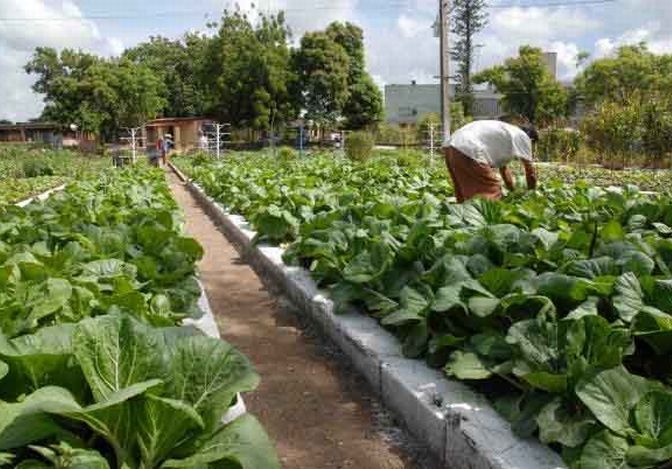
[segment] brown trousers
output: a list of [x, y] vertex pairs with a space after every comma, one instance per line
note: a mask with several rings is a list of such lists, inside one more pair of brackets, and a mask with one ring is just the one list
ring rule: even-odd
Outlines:
[[496, 200], [502, 197], [501, 183], [494, 169], [487, 165], [482, 164], [465, 155], [453, 147], [448, 147], [444, 149], [444, 154], [447, 167], [453, 181], [457, 202], [461, 203], [474, 197], [479, 196], [487, 199]]

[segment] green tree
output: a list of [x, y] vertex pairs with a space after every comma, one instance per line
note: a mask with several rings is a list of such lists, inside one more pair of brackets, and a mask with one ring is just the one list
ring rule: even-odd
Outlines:
[[478, 73], [472, 80], [476, 83], [492, 83], [503, 96], [503, 105], [506, 111], [526, 117], [530, 122], [544, 124], [567, 114], [568, 93], [554, 78], [545, 66], [541, 49], [523, 45], [519, 50], [519, 56], [507, 59], [503, 65], [496, 66]]
[[239, 12], [225, 12], [216, 35], [208, 46], [205, 55], [204, 65], [201, 73], [203, 84], [207, 91], [208, 108], [213, 116], [237, 126], [247, 126], [263, 130], [271, 129], [275, 125], [293, 117], [297, 112], [291, 94], [292, 84], [295, 79], [291, 65], [291, 56], [288, 44], [290, 33], [282, 13], [270, 16], [260, 15], [260, 21], [253, 25], [246, 15]]
[[207, 36], [196, 34], [188, 34], [181, 40], [171, 40], [160, 36], [151, 38], [147, 41], [125, 51], [123, 56], [133, 62], [148, 66], [163, 82], [165, 92], [164, 96], [166, 104], [161, 113], [166, 117], [193, 116], [203, 114], [205, 106], [203, 88], [199, 78], [199, 71], [205, 47], [210, 40]]
[[382, 93], [372, 78], [366, 70], [365, 57], [364, 36], [361, 28], [351, 23], [332, 22], [326, 29], [327, 35], [344, 49], [349, 59], [348, 72], [348, 97], [343, 107], [342, 112], [345, 127], [352, 129], [360, 129], [373, 126], [382, 120], [383, 112], [383, 102]]
[[350, 58], [344, 48], [336, 42], [326, 32], [309, 32], [302, 37], [299, 48], [295, 51], [294, 58], [295, 69], [299, 78], [301, 101], [306, 113], [306, 117], [322, 124], [332, 124], [337, 121], [349, 97], [349, 74]]
[[475, 42], [475, 36], [485, 28], [488, 22], [488, 16], [485, 0], [455, 0], [451, 16], [451, 31], [456, 39], [450, 53], [452, 58], [458, 65], [458, 72], [456, 77], [458, 81], [457, 98], [464, 103], [464, 108], [467, 115], [472, 115], [474, 97], [473, 94], [472, 73], [475, 51], [478, 46]]
[[586, 105], [592, 107], [603, 101], [612, 101], [618, 103], [626, 103], [632, 99], [633, 92], [638, 92], [643, 104], [652, 93], [669, 94], [672, 90], [672, 55], [657, 55], [650, 52], [646, 44], [642, 43], [637, 45], [631, 45], [620, 47], [615, 56], [601, 59], [592, 62], [577, 78], [575, 83]]
[[382, 120], [383, 112], [383, 104], [382, 93], [368, 73], [362, 76], [358, 81], [349, 87], [349, 95], [343, 109], [343, 115], [345, 118], [345, 126], [349, 129], [361, 129], [373, 126]]
[[33, 86], [33, 90], [44, 95], [45, 107], [41, 118], [65, 125], [77, 124], [82, 130], [109, 138], [118, 134], [122, 127], [139, 125], [147, 119], [155, 116], [165, 105], [162, 81], [146, 66], [136, 64], [126, 59], [105, 59], [86, 53], [66, 49], [59, 53], [51, 48], [37, 48], [25, 68], [28, 73], [37, 75], [37, 80]]

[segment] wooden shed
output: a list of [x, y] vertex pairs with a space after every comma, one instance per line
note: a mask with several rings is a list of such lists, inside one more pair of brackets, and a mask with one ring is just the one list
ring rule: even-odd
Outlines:
[[174, 144], [174, 148], [178, 151], [188, 151], [198, 147], [201, 133], [207, 127], [212, 124], [212, 120], [204, 117], [176, 117], [172, 118], [161, 118], [152, 120], [146, 123], [143, 129], [143, 140], [149, 146], [154, 144], [161, 138], [170, 135]]

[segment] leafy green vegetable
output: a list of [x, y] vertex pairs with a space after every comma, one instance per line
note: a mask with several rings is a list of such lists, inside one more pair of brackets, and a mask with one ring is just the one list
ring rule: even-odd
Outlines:
[[[672, 350], [672, 243], [668, 227], [672, 226], [672, 201], [668, 195], [643, 195], [624, 175], [622, 183], [606, 189], [585, 181], [570, 185], [551, 182], [535, 192], [509, 194], [503, 201], [473, 200], [461, 205], [446, 203], [451, 191], [445, 169], [398, 165], [396, 160], [382, 156], [359, 164], [321, 155], [287, 162], [246, 154], [198, 166], [185, 159], [179, 163], [211, 195], [231, 211], [250, 219], [260, 241], [286, 245], [285, 262], [307, 268], [320, 286], [330, 289], [338, 311], [364, 310], [399, 337], [407, 357], [425, 357], [430, 364], [485, 391], [512, 422], [514, 430], [526, 436], [537, 432], [542, 440], [560, 447], [567, 462], [574, 468], [648, 467], [667, 454], [666, 444], [653, 441], [633, 418], [640, 401], [654, 391], [671, 396], [672, 368], [666, 358]], [[600, 182], [609, 180], [604, 173], [595, 172]], [[638, 175], [631, 182], [649, 182]]]

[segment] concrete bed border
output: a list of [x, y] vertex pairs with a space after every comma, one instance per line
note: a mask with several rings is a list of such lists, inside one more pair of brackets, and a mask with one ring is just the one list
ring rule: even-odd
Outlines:
[[51, 195], [57, 192], [63, 191], [66, 187], [67, 183], [52, 188], [44, 192], [30, 197], [21, 201], [15, 203], [15, 205], [21, 208], [24, 208], [34, 201], [44, 201], [48, 199]]
[[333, 303], [326, 292], [319, 290], [306, 269], [284, 265], [282, 258], [283, 248], [253, 244], [255, 234], [243, 217], [227, 213], [226, 209], [209, 196], [196, 184], [187, 180], [178, 169], [170, 165], [199, 203], [237, 250], [264, 280], [277, 287], [348, 356], [355, 368], [366, 378], [386, 407], [399, 417], [415, 437], [426, 444], [445, 466], [454, 469], [566, 469], [559, 455], [536, 440], [521, 439], [513, 434], [509, 425], [492, 407], [486, 399], [462, 383], [448, 379], [439, 371], [431, 369], [422, 361], [402, 357], [399, 341], [371, 318], [362, 314], [335, 315]]

